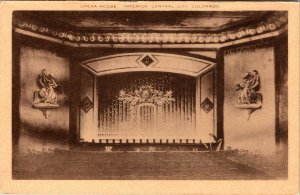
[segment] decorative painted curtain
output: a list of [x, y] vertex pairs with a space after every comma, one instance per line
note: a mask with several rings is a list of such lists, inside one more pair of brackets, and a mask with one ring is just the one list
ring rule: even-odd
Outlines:
[[191, 139], [195, 137], [195, 126], [196, 122], [195, 115], [195, 88], [196, 78], [189, 76], [171, 73], [151, 72], [132, 72], [130, 73], [124, 73], [102, 76], [98, 78], [99, 116], [98, 133], [99, 139], [107, 138], [120, 139]]

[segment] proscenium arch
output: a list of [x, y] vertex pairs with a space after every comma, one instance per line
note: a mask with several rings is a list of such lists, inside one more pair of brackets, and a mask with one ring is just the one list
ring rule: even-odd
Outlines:
[[[195, 78], [195, 132], [193, 132], [192, 138], [204, 143], [209, 143], [210, 139], [210, 134], [214, 134], [216, 131], [216, 105], [215, 70], [216, 61], [205, 58], [174, 54], [162, 53], [156, 53], [152, 52], [146, 53], [139, 52], [137, 53], [125, 53], [114, 55], [110, 55], [92, 59], [80, 63], [82, 67], [80, 82], [81, 82], [80, 95], [81, 100], [88, 97], [94, 105], [87, 114], [83, 109], [80, 109], [80, 139], [89, 142], [111, 139], [118, 139], [121, 137], [113, 137], [116, 135], [108, 135], [104, 134], [99, 136], [99, 111], [98, 109], [101, 104], [98, 99], [99, 95], [99, 81], [97, 78], [105, 75], [130, 72], [137, 72], [147, 71], [176, 73], [191, 76]], [[208, 98], [214, 105], [211, 112], [207, 113], [201, 108], [201, 103]], [[148, 56], [151, 60], [151, 63], [147, 63], [143, 59]], [[186, 137], [186, 136], [181, 139], [191, 139], [191, 137]], [[129, 139], [128, 137], [123, 137], [120, 139]], [[135, 139], [137, 138], [131, 137], [130, 139]]]
[[[159, 72], [165, 72], [181, 74], [196, 77], [210, 70], [214, 67], [216, 63], [214, 61], [210, 61], [206, 59], [199, 58], [183, 55], [163, 53], [147, 52], [149, 53], [139, 52], [137, 53], [125, 53], [105, 56], [84, 61], [85, 62], [80, 63], [82, 67], [90, 72], [96, 76], [101, 76], [110, 74], [130, 72], [142, 72], [146, 71]], [[145, 62], [145, 59], [150, 59], [151, 63], [149, 64]]]

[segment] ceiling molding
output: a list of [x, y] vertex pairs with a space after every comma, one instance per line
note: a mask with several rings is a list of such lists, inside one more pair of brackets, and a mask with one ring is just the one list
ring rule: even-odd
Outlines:
[[149, 44], [141, 43], [131, 44], [105, 43], [107, 44], [103, 43], [102, 44], [98, 43], [75, 43], [67, 41], [60, 40], [60, 39], [47, 36], [17, 28], [16, 27], [15, 32], [21, 34], [53, 42], [72, 47], [83, 48], [149, 48], [175, 48], [204, 49], [210, 49], [217, 50], [217, 49], [229, 46], [245, 43], [252, 41], [258, 40], [275, 37], [278, 36], [284, 32], [286, 32], [288, 28], [287, 24], [280, 29], [276, 31], [258, 35], [250, 37], [223, 43], [217, 43], [213, 44], [211, 43], [193, 44], [189, 43], [173, 44], [164, 43], [166, 44]]
[[233, 30], [216, 33], [188, 32], [182, 32], [178, 31], [170, 32], [141, 32], [137, 31], [133, 33], [131, 32], [111, 32], [103, 33], [97, 32], [87, 33], [69, 32], [57, 31], [49, 27], [36, 25], [36, 24], [25, 21], [16, 21], [14, 26], [18, 31], [23, 30], [38, 34], [48, 37], [54, 40], [60, 40], [65, 42], [74, 43], [84, 47], [87, 43], [90, 48], [92, 44], [97, 44], [98, 48], [102, 44], [128, 44], [132, 45], [137, 44], [148, 44], [146, 45], [158, 44], [162, 45], [169, 44], [204, 44], [202, 45], [211, 44], [218, 44], [229, 43], [238, 40], [277, 31], [287, 24], [288, 20], [287, 12], [276, 12], [257, 24], [246, 25]]
[[287, 31], [288, 28], [286, 27], [289, 25], [286, 25], [284, 26], [280, 29], [277, 31], [272, 32], [264, 34], [251, 37], [243, 39], [238, 40], [225, 43], [221, 44], [222, 47], [225, 47], [239, 44], [246, 43], [251, 41], [255, 41], [257, 40], [269, 38], [278, 36], [284, 32]]
[[15, 32], [20, 34], [25, 35], [32, 37], [41, 39], [56, 43], [63, 44], [64, 44], [64, 41], [60, 40], [61, 39], [51, 37], [46, 35], [42, 35], [37, 33], [22, 29], [18, 28], [13, 29], [15, 30]]

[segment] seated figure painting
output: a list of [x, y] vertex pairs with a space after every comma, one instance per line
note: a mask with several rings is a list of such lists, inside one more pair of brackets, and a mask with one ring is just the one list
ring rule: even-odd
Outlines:
[[261, 86], [260, 82], [260, 78], [259, 74], [257, 70], [252, 70], [254, 71], [248, 72], [243, 76], [242, 81], [238, 82], [235, 86], [238, 93], [238, 104], [241, 105], [245, 105], [243, 104], [250, 105], [261, 105], [262, 101], [262, 96], [260, 92], [259, 91]]
[[62, 91], [62, 86], [58, 83], [56, 78], [55, 78], [54, 74], [50, 73], [47, 72], [44, 68], [38, 76], [37, 80], [37, 84], [39, 88], [39, 89], [34, 92], [33, 101], [33, 106], [37, 108], [48, 107], [59, 107], [58, 100], [58, 93]]

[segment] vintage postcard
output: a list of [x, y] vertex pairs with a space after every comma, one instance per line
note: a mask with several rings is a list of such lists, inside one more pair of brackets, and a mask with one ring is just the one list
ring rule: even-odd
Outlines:
[[1, 65], [1, 123], [0, 144], [1, 160], [0, 193], [95, 194], [299, 194], [299, 4], [290, 2], [212, 2], [140, 1], [136, 2], [98, 1], [51, 2], [25, 1], [20, 2], [2, 1], [0, 5]]

